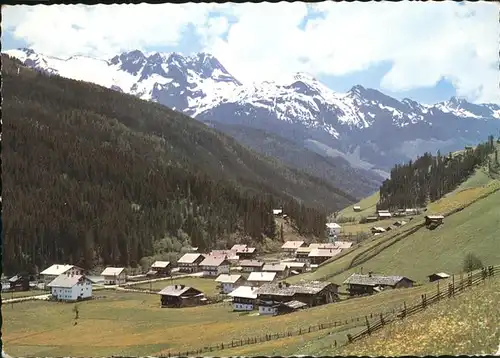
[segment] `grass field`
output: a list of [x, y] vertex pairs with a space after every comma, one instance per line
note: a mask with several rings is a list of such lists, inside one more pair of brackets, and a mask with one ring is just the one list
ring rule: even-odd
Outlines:
[[183, 285], [195, 288], [203, 292], [207, 296], [214, 296], [218, 294], [218, 290], [215, 289], [217, 284], [214, 277], [210, 278], [190, 277], [186, 278], [179, 278], [169, 279], [158, 281], [152, 282], [151, 284], [147, 283], [138, 285], [131, 286], [131, 288], [147, 289], [151, 289], [154, 291], [159, 291], [167, 286], [172, 285]]
[[[159, 307], [160, 297], [156, 295], [115, 291], [102, 291], [98, 294], [107, 298], [78, 303], [79, 315], [78, 324], [74, 325], [74, 304], [69, 304], [39, 301], [33, 301], [3, 306], [3, 342], [8, 353], [15, 356], [23, 355], [40, 356], [101, 356], [122, 354], [127, 355], [158, 355], [199, 348], [217, 343], [274, 333], [278, 333], [305, 328], [312, 324], [349, 320], [349, 324], [362, 326], [365, 315], [389, 312], [402, 308], [403, 302], [419, 301], [421, 293], [434, 292], [436, 288], [434, 284], [409, 289], [389, 291], [373, 296], [345, 301], [313, 308], [292, 314], [275, 317], [264, 317], [233, 312], [230, 305], [225, 303], [182, 309], [168, 309]], [[360, 318], [360, 320], [352, 322], [352, 318]]]
[[8, 292], [5, 292], [1, 295], [3, 300], [11, 299], [12, 298], [17, 298], [28, 297], [38, 295], [42, 295], [50, 293], [49, 291], [40, 290], [36, 289], [37, 290], [33, 289], [28, 291]]

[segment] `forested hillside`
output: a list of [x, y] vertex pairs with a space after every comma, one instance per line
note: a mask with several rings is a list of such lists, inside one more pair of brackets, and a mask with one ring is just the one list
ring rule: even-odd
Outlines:
[[[447, 156], [443, 156], [438, 152], [436, 156], [426, 153], [421, 157], [402, 165], [396, 165], [391, 171], [390, 179], [385, 180], [380, 189], [380, 200], [377, 205], [377, 209], [394, 209], [426, 206], [427, 201], [436, 201], [456, 188], [473, 173], [476, 168], [487, 163], [489, 172], [494, 174], [498, 172], [500, 165], [498, 157], [498, 151], [495, 146], [494, 136], [489, 136], [488, 141], [479, 145], [475, 148], [468, 147], [464, 151], [455, 154], [451, 153]], [[489, 156], [494, 153], [493, 161]]]
[[271, 209], [281, 204], [302, 234], [323, 234], [326, 217], [324, 213], [348, 205], [353, 198], [321, 180], [258, 156], [228, 137], [186, 116], [165, 107], [87, 83], [46, 75], [24, 67], [2, 54], [3, 100], [3, 193], [4, 268], [8, 273], [21, 269], [41, 268], [53, 262], [67, 262], [88, 267], [98, 264], [136, 265], [142, 257], [161, 252], [174, 252], [189, 244], [205, 249], [223, 245], [233, 233], [259, 241], [265, 236], [273, 237], [276, 231]]

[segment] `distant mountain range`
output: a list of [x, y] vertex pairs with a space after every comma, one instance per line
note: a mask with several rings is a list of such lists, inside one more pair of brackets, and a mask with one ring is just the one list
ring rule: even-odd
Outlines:
[[[287, 163], [321, 177], [329, 177], [332, 169], [349, 166], [364, 183], [370, 183], [366, 189], [373, 192], [394, 164], [412, 159], [426, 151], [453, 151], [486, 139], [488, 135], [500, 133], [500, 106], [493, 104], [474, 104], [455, 97], [430, 106], [409, 99], [397, 100], [378, 91], [357, 85], [346, 93], [337, 93], [306, 73], [297, 73], [278, 81], [268, 81], [252, 85], [244, 85], [228, 72], [214, 56], [206, 53], [184, 56], [177, 53], [159, 53], [145, 54], [137, 50], [118, 55], [106, 61], [84, 56], [74, 56], [64, 59], [39, 54], [28, 48], [4, 52], [22, 61], [26, 65], [45, 72], [93, 83], [163, 104], [213, 126], [237, 138], [256, 151], [275, 156]], [[304, 167], [304, 161], [316, 152], [320, 164], [314, 169]], [[262, 147], [264, 137], [273, 137], [274, 149]], [[283, 150], [292, 144], [297, 155], [293, 158]], [[338, 187], [353, 193], [352, 183]], [[325, 160], [332, 162], [325, 166]]]

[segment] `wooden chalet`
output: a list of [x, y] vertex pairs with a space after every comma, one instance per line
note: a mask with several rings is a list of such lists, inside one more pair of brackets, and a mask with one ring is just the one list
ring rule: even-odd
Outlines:
[[207, 256], [199, 265], [204, 275], [209, 276], [217, 276], [223, 274], [229, 274], [230, 270], [230, 263], [226, 256]]
[[303, 241], [286, 241], [281, 247], [282, 250], [287, 253], [294, 253], [299, 247], [303, 247], [307, 246], [305, 242]]
[[374, 222], [378, 221], [378, 217], [376, 216], [369, 216], [367, 217], [366, 218], [366, 222]]
[[161, 308], [177, 308], [184, 307], [201, 305], [206, 303], [207, 301], [203, 293], [196, 289], [188, 286], [180, 285], [172, 285], [166, 287], [159, 292], [159, 294], [161, 297]]
[[344, 284], [348, 285], [348, 291], [351, 296], [371, 294], [378, 292], [388, 288], [392, 289], [401, 288], [408, 288], [413, 286], [414, 281], [404, 276], [390, 276], [374, 275], [370, 273], [366, 275], [360, 274], [354, 274], [344, 281]]
[[301, 262], [308, 263], [309, 261], [309, 255], [310, 253], [313, 249], [310, 247], [299, 247], [295, 252], [295, 257], [296, 261]]
[[247, 279], [247, 285], [254, 287], [258, 287], [264, 284], [269, 283], [270, 283], [276, 280], [277, 276], [276, 272], [251, 272]]
[[290, 275], [294, 275], [302, 273], [306, 271], [306, 267], [307, 267], [305, 262], [281, 262], [284, 264], [288, 267], [290, 271], [289, 273]]
[[240, 260], [247, 259], [253, 259], [255, 256], [256, 252], [256, 248], [252, 247], [249, 247], [245, 244], [235, 244], [231, 249], [231, 251], [234, 251]]
[[263, 266], [262, 271], [265, 272], [275, 272], [278, 279], [279, 278], [284, 278], [288, 277], [289, 273], [289, 269], [287, 265], [282, 263], [268, 263]]
[[257, 296], [256, 292], [257, 288], [249, 286], [240, 286], [227, 295], [232, 297], [232, 306], [234, 311], [251, 311], [255, 308]]
[[425, 216], [425, 225], [427, 226], [431, 226], [433, 225], [437, 226], [443, 223], [444, 217], [443, 215], [429, 215]]
[[361, 207], [359, 206], [354, 206], [353, 209], [354, 210], [352, 211], [359, 212], [361, 211]]
[[442, 272], [438, 273], [434, 273], [428, 276], [429, 280], [429, 282], [434, 282], [440, 280], [449, 278], [450, 276], [449, 274]]
[[263, 267], [265, 263], [257, 260], [242, 260], [239, 265], [243, 269], [240, 271], [245, 272], [261, 272]]
[[171, 270], [172, 266], [170, 262], [166, 261], [155, 261], [151, 266], [150, 270], [147, 274], [147, 276], [160, 277], [166, 277], [171, 275]]
[[342, 249], [321, 249], [317, 248], [319, 249], [314, 249], [309, 253], [308, 257], [310, 261], [311, 264], [315, 265], [319, 265], [337, 255], [341, 253]]
[[311, 307], [333, 302], [338, 299], [338, 285], [328, 282], [311, 281], [307, 282], [302, 282], [292, 285], [285, 282], [266, 284], [260, 287], [257, 291], [257, 301], [259, 305], [259, 313], [263, 315], [275, 315], [279, 313], [283, 303], [294, 301], [298, 301], [305, 305], [296, 305], [304, 307]]
[[226, 294], [227, 294], [233, 291], [236, 287], [240, 286], [244, 283], [244, 279], [242, 275], [237, 275], [221, 274], [215, 280], [218, 284], [217, 288], [219, 288], [221, 293]]
[[179, 259], [177, 263], [179, 267], [179, 272], [188, 273], [194, 273], [199, 271], [199, 265], [205, 258], [205, 256], [201, 254], [197, 253], [186, 253]]
[[19, 274], [12, 277], [8, 280], [9, 284], [9, 287], [11, 291], [28, 291], [30, 288], [29, 282], [30, 283], [29, 277], [30, 276], [26, 275]]

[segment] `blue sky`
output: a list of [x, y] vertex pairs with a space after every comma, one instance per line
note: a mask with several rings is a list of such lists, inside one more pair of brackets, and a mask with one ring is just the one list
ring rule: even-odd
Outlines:
[[495, 4], [468, 3], [460, 5], [449, 3], [366, 4], [360, 3], [323, 3], [308, 5], [302, 3], [252, 4], [117, 5], [113, 8], [94, 6], [9, 7], [5, 12], [2, 42], [4, 50], [22, 47], [31, 47], [44, 54], [64, 57], [77, 53], [100, 57], [110, 57], [117, 53], [130, 50], [190, 53], [202, 51], [212, 53], [241, 82], [256, 82], [299, 72], [309, 72], [335, 91], [346, 91], [356, 84], [378, 89], [389, 95], [400, 99], [407, 97], [426, 103], [432, 103], [447, 100], [452, 96], [458, 95], [477, 102], [498, 102], [498, 65], [497, 41], [499, 29]]

